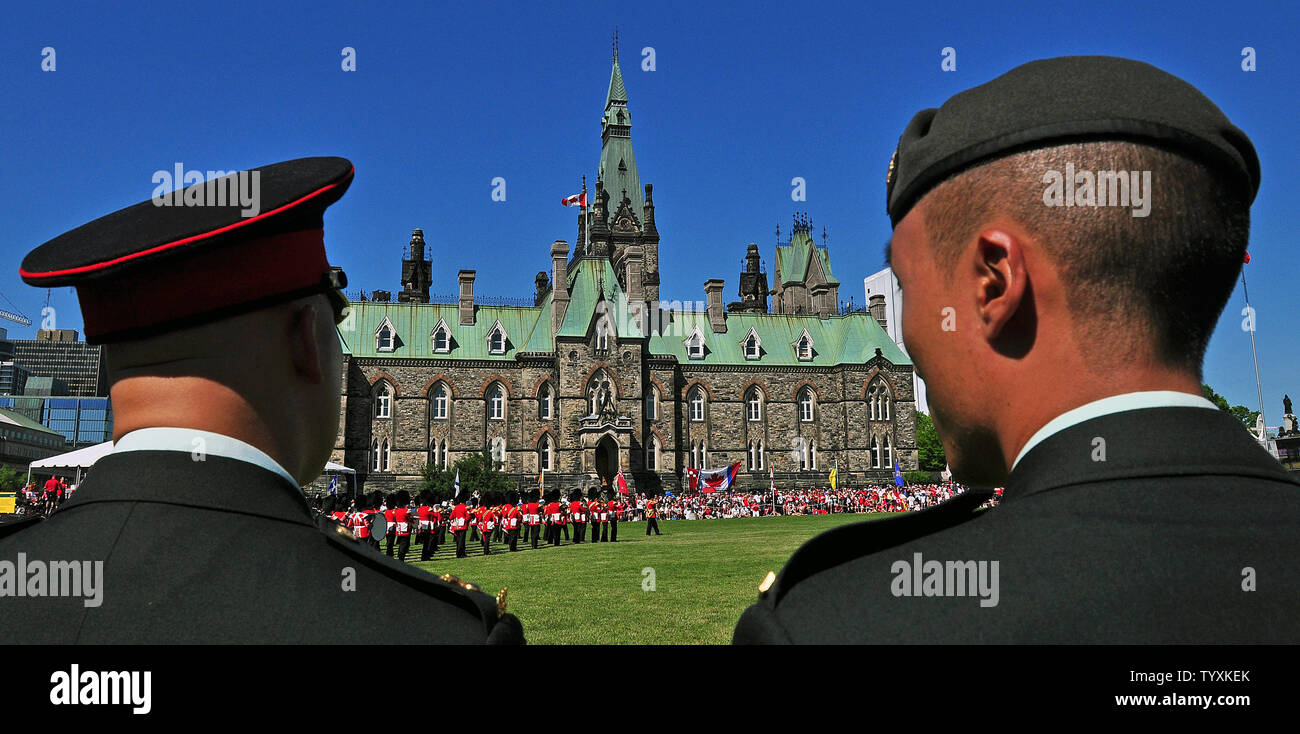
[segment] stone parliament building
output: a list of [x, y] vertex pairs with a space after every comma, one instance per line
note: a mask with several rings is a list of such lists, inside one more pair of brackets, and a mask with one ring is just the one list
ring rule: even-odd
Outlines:
[[687, 467], [718, 468], [741, 461], [736, 489], [762, 491], [774, 480], [779, 487], [826, 485], [830, 470], [838, 465], [840, 484], [891, 483], [894, 462], [904, 470], [917, 468], [913, 364], [886, 333], [883, 296], [874, 297], [867, 311], [842, 313], [827, 248], [815, 245], [807, 218], [796, 216], [788, 241], [777, 244], [771, 290], [756, 244], [749, 244], [739, 278], [739, 300], [723, 306], [724, 280], [706, 280], [703, 302], [660, 301], [659, 242], [651, 184], [641, 185], [633, 155], [626, 89], [615, 55], [603, 118], [601, 159], [590, 206], [580, 208], [575, 245], [556, 240], [550, 247], [550, 271], [537, 273], [532, 305], [491, 305], [475, 301], [475, 270], [459, 270], [457, 302], [431, 303], [432, 268], [421, 229], [413, 232], [397, 299], [383, 290], [351, 302], [351, 315], [339, 326], [345, 354], [339, 438], [331, 460], [353, 468], [363, 489], [416, 486], [427, 463], [449, 468], [459, 457], [489, 449], [522, 489], [534, 489], [543, 470], [547, 489], [585, 488], [609, 480], [621, 469], [631, 489], [639, 492], [684, 491]]

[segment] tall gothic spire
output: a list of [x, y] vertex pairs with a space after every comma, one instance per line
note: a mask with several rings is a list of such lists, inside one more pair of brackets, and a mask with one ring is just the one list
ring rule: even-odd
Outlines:
[[631, 122], [627, 94], [618, 60], [617, 39], [615, 35], [611, 76], [602, 122], [602, 150], [598, 177], [605, 182], [605, 190], [611, 192], [616, 207], [625, 189], [631, 202], [632, 210], [639, 215], [644, 205], [642, 187], [636, 165], [630, 135]]

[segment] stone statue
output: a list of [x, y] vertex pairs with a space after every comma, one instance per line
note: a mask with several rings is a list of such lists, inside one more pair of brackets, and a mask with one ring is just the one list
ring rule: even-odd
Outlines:
[[1284, 415], [1292, 415], [1292, 403], [1288, 395], [1284, 395], [1283, 403], [1284, 405]]

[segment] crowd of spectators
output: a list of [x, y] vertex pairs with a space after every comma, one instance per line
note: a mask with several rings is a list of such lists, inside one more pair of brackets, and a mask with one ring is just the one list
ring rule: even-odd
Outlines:
[[[953, 483], [938, 484], [912, 484], [904, 486], [882, 485], [859, 488], [844, 488], [814, 487], [792, 490], [777, 490], [774, 499], [772, 491], [754, 492], [721, 492], [660, 497], [659, 515], [665, 520], [686, 519], [715, 519], [780, 515], [796, 515], [898, 512], [918, 510], [941, 503], [965, 491], [966, 487]], [[996, 505], [1001, 495], [1000, 488], [987, 505]], [[638, 505], [642, 505], [644, 500], [639, 498]]]

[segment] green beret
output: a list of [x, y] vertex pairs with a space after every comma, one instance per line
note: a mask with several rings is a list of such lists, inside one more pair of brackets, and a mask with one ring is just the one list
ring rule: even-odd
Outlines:
[[887, 175], [887, 210], [894, 227], [930, 189], [962, 170], [1017, 152], [1073, 142], [1126, 139], [1170, 148], [1228, 172], [1249, 188], [1252, 202], [1260, 184], [1259, 159], [1249, 139], [1202, 93], [1183, 80], [1146, 63], [1115, 57], [1076, 55], [1028, 62], [986, 83], [953, 96], [938, 109], [926, 109], [916, 114], [901, 136]]

